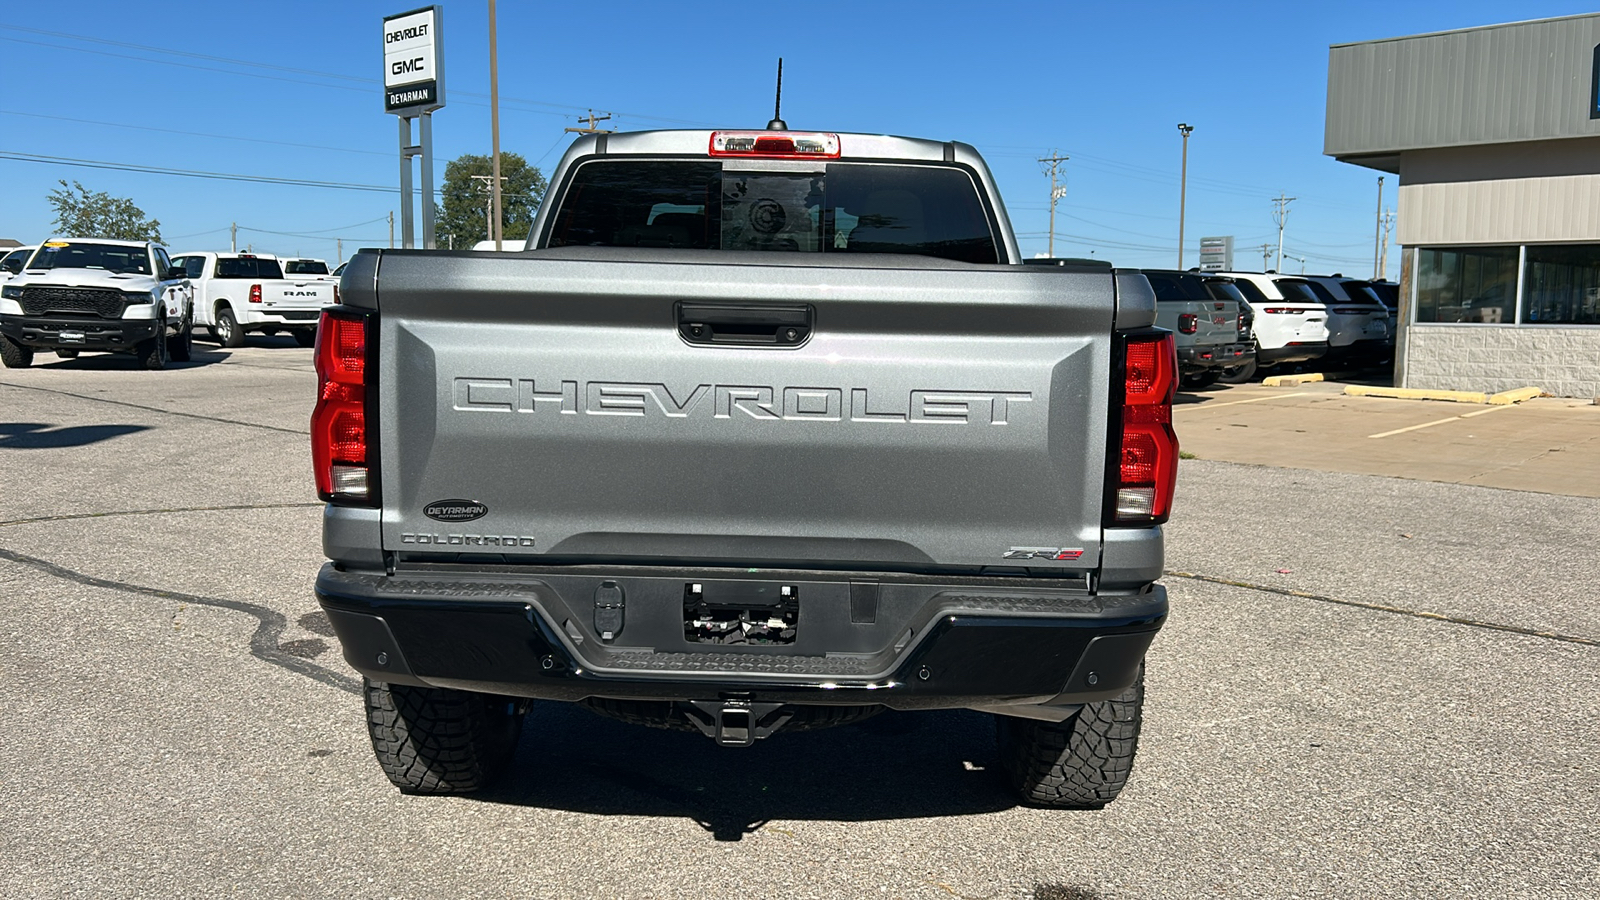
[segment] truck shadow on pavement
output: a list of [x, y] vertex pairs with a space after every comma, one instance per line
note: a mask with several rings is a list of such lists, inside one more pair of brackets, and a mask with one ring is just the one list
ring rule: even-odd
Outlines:
[[779, 733], [749, 748], [723, 749], [699, 734], [652, 729], [609, 720], [572, 704], [540, 703], [529, 714], [513, 771], [498, 788], [475, 796], [480, 801], [593, 814], [690, 818], [718, 841], [738, 841], [774, 820], [862, 821], [968, 815], [1001, 811], [1018, 805], [995, 771], [993, 717], [968, 711], [886, 712], [857, 724], [813, 732]]
[[44, 423], [0, 423], [0, 449], [57, 449], [84, 446], [147, 430], [149, 426], [124, 424], [116, 425], [110, 424], [56, 428]]

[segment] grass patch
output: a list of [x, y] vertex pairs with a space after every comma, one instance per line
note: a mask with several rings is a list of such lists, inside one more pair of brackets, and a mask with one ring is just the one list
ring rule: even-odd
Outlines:
[[1191, 452], [1180, 450], [1179, 456], [1181, 460], [1187, 460], [1198, 459], [1197, 455]]

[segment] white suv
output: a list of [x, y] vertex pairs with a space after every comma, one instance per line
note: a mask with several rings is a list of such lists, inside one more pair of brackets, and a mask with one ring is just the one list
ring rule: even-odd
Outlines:
[[1310, 283], [1319, 295], [1327, 295], [1324, 299], [1329, 309], [1330, 346], [1328, 356], [1331, 365], [1365, 366], [1386, 362], [1392, 359], [1394, 344], [1394, 332], [1390, 325], [1388, 308], [1375, 296], [1354, 289], [1346, 290], [1346, 282], [1353, 281], [1340, 275], [1328, 276], [1301, 276], [1302, 280]]
[[1329, 346], [1328, 309], [1304, 287], [1288, 287], [1288, 297], [1274, 280], [1276, 276], [1258, 273], [1232, 272], [1219, 274], [1232, 279], [1253, 313], [1253, 331], [1257, 349], [1255, 364], [1224, 371], [1220, 380], [1226, 383], [1242, 383], [1252, 379], [1257, 370], [1318, 359], [1327, 353]]

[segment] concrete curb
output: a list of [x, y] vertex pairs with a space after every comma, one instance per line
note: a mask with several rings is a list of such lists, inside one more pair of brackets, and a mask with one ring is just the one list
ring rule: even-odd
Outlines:
[[1531, 386], [1502, 392], [1491, 395], [1488, 399], [1488, 403], [1494, 405], [1508, 405], [1539, 397], [1545, 393], [1542, 388]]
[[1282, 375], [1268, 376], [1262, 380], [1262, 385], [1270, 387], [1297, 386], [1302, 384], [1326, 381], [1324, 373], [1304, 373], [1306, 374]]
[[1484, 392], [1396, 388], [1350, 385], [1342, 391], [1346, 396], [1441, 401], [1477, 404], [1508, 405], [1539, 397], [1545, 392], [1540, 388], [1531, 386], [1490, 395]]

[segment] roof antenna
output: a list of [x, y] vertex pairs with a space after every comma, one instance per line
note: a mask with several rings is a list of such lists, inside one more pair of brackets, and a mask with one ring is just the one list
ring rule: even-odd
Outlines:
[[788, 126], [780, 116], [781, 105], [782, 73], [783, 61], [781, 56], [778, 61], [777, 78], [777, 86], [775, 102], [774, 117], [767, 125], [767, 130], [780, 131], [786, 131]]

